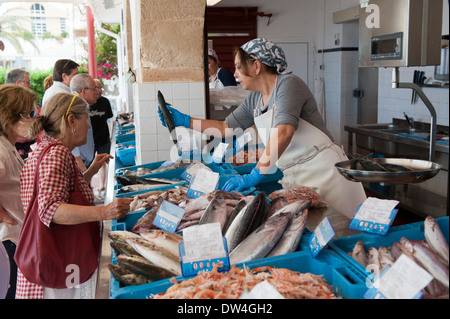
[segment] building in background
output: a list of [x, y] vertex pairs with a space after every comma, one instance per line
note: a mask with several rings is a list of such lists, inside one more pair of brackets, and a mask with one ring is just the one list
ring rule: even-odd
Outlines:
[[[0, 4], [0, 22], [1, 28], [0, 39], [4, 44], [4, 50], [0, 52], [0, 66], [7, 68], [48, 69], [52, 68], [56, 59], [67, 58], [78, 61], [87, 56], [85, 45], [87, 41], [86, 36], [86, 16], [84, 6], [68, 3], [46, 2], [7, 2]], [[5, 33], [16, 34], [20, 32], [25, 37], [15, 37], [8, 39]], [[15, 38], [20, 49], [16, 48], [13, 44]]]

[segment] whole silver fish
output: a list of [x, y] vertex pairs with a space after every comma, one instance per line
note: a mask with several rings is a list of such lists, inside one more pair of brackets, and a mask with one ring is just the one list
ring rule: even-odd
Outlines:
[[177, 275], [181, 275], [181, 267], [179, 261], [179, 257], [175, 256], [171, 253], [163, 248], [157, 247], [150, 243], [144, 239], [129, 238], [125, 241], [129, 244], [142, 256], [152, 263], [169, 271]]
[[264, 218], [264, 222], [265, 221], [269, 218], [276, 212], [283, 207], [288, 205], [288, 201], [285, 196], [281, 196], [276, 198], [275, 198], [268, 203], [265, 214]]
[[370, 247], [368, 251], [368, 264], [366, 268], [372, 273], [376, 276], [379, 275], [381, 269], [379, 251], [374, 247]]
[[251, 232], [254, 227], [251, 225], [261, 225], [262, 220], [265, 208], [265, 204], [266, 198], [264, 193], [259, 193], [250, 200], [244, 207], [236, 216], [228, 228], [225, 234], [228, 246], [228, 249], [230, 252], [236, 248]]
[[115, 279], [124, 286], [131, 286], [145, 284], [149, 282], [150, 281], [141, 276], [132, 273], [128, 271], [117, 265], [110, 263], [109, 265], [108, 263], [108, 268]]
[[168, 186], [168, 184], [163, 183], [159, 183], [157, 184], [151, 184], [153, 185], [147, 184], [137, 184], [124, 186], [120, 188], [120, 192], [121, 191], [124, 193], [134, 192], [144, 190]]
[[245, 206], [248, 202], [248, 198], [246, 197], [245, 197], [240, 200], [237, 203], [233, 209], [229, 217], [228, 218], [223, 230], [224, 233], [226, 234], [227, 231], [230, 226], [236, 217], [239, 213]]
[[440, 228], [438, 224], [434, 218], [430, 216], [427, 216], [424, 222], [424, 235], [427, 242], [433, 250], [443, 258], [447, 265], [449, 265], [449, 247], [447, 241]]
[[368, 263], [366, 250], [365, 249], [362, 240], [359, 240], [355, 245], [352, 251], [352, 258], [353, 258], [365, 268], [366, 267]]
[[384, 269], [388, 266], [392, 266], [394, 264], [395, 260], [390, 251], [387, 247], [381, 246], [378, 249], [380, 260], [380, 264], [381, 268], [380, 271], [382, 271]]
[[418, 241], [410, 241], [413, 250], [412, 254], [423, 266], [431, 275], [446, 287], [449, 288], [449, 270], [447, 266], [440, 262], [438, 258], [432, 250], [426, 248], [423, 244]]
[[119, 266], [128, 271], [132, 273], [145, 278], [149, 281], [155, 281], [167, 278], [176, 276], [176, 274], [152, 263], [145, 258], [127, 255], [119, 255], [117, 258], [117, 262]]
[[172, 253], [173, 255], [178, 256], [179, 254], [179, 245], [183, 240], [181, 235], [175, 234], [171, 234], [160, 229], [149, 229], [140, 233], [143, 238], [149, 242], [154, 244], [156, 247], [160, 247], [165, 249]]
[[213, 223], [219, 222], [221, 226], [222, 231], [227, 220], [228, 215], [227, 210], [227, 206], [225, 200], [221, 195], [216, 195], [211, 201], [208, 205], [200, 219], [198, 225]]
[[266, 257], [275, 256], [286, 254], [293, 252], [297, 248], [303, 234], [308, 214], [308, 209], [311, 205], [311, 201], [307, 200], [297, 201], [283, 207], [274, 213], [272, 217], [284, 212], [292, 214], [290, 220], [282, 236], [270, 253]]
[[273, 216], [260, 226], [245, 239], [231, 252], [229, 256], [231, 264], [235, 264], [263, 258], [271, 251], [281, 237], [288, 224], [291, 217], [289, 213], [281, 213]]

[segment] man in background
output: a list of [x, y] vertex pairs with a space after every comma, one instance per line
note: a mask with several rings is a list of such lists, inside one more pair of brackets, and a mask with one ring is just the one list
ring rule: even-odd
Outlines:
[[[97, 88], [94, 79], [88, 74], [76, 74], [72, 79], [70, 84], [70, 88], [71, 92], [76, 92], [84, 99], [85, 99], [89, 106], [88, 111], [89, 113], [90, 106], [96, 103], [98, 97], [97, 92]], [[90, 125], [88, 132], [87, 139], [87, 143], [81, 146], [75, 148], [72, 152], [73, 156], [74, 155], [81, 170], [83, 172], [88, 168], [94, 159], [95, 155], [95, 149], [92, 125], [91, 122], [90, 117], [88, 117], [88, 121]]]
[[11, 69], [13, 70], [9, 71], [7, 75], [6, 74], [5, 84], [16, 84], [26, 88], [30, 89], [31, 87], [30, 73], [24, 69]]
[[[108, 119], [112, 118], [113, 114], [110, 101], [106, 97], [102, 96], [102, 92], [103, 86], [100, 80], [94, 79], [97, 90], [97, 94], [98, 98], [96, 103], [90, 106], [90, 111], [89, 111], [93, 134], [95, 147], [95, 151], [97, 154], [110, 153], [111, 144], [110, 135], [110, 131], [108, 123]], [[103, 198], [106, 184], [106, 180], [107, 164], [105, 164], [93, 178], [91, 184], [95, 195], [99, 198]]]
[[62, 92], [66, 92], [71, 93], [70, 84], [73, 77], [79, 73], [78, 66], [79, 68], [79, 64], [69, 59], [61, 59], [56, 61], [53, 70], [53, 82], [52, 86], [47, 89], [44, 94], [42, 102], [42, 108], [45, 109], [45, 103], [50, 97], [56, 93]]

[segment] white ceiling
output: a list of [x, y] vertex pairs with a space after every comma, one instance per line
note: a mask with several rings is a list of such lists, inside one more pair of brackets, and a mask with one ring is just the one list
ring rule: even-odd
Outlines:
[[105, 23], [116, 24], [120, 23], [122, 3], [123, 0], [55, 0], [51, 1], [45, 0], [24, 0], [18, 1], [0, 0], [0, 2], [41, 2], [39, 3], [48, 2], [58, 2], [67, 3], [82, 4], [89, 5], [93, 12], [95, 21], [99, 23], [101, 22]]

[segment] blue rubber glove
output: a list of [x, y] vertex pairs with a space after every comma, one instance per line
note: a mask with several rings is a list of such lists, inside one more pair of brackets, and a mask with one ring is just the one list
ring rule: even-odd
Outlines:
[[[184, 126], [182, 127], [189, 128], [190, 126], [190, 121], [191, 117], [189, 115], [182, 113], [168, 105], [167, 106], [168, 110], [170, 111], [174, 122], [175, 127]], [[162, 125], [166, 127], [163, 117], [158, 107], [157, 111], [159, 115], [160, 120], [162, 124]]]
[[222, 188], [222, 190], [230, 192], [236, 189], [239, 193], [240, 192], [258, 184], [263, 179], [264, 175], [262, 174], [261, 173], [259, 169], [255, 168], [250, 172], [252, 173], [232, 178], [228, 181], [225, 184]]

